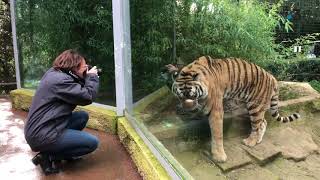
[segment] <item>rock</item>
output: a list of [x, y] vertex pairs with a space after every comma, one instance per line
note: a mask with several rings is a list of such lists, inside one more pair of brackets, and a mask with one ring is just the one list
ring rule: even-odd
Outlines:
[[183, 164], [184, 168], [187, 169], [194, 179], [207, 179], [222, 180], [226, 180], [225, 176], [223, 174], [219, 168], [213, 164], [209, 163], [201, 157], [201, 156], [198, 152], [192, 151], [188, 151], [190, 152], [184, 152], [175, 154], [175, 156], [179, 162]]
[[295, 180], [312, 180], [319, 179], [320, 175], [320, 170], [319, 172], [320, 164], [320, 159], [319, 155], [310, 155], [305, 161], [301, 161], [297, 162], [290, 160], [280, 158], [276, 159], [273, 163], [270, 163], [264, 167], [270, 171], [274, 174], [280, 177], [279, 179], [283, 179], [288, 180], [286, 179]]
[[246, 167], [235, 170], [228, 173], [227, 178], [231, 180], [279, 180], [279, 177], [267, 169], [266, 169], [254, 164], [251, 164], [247, 166]]
[[264, 137], [263, 141], [259, 144], [253, 147], [247, 147], [249, 146], [242, 145], [242, 148], [245, 150], [252, 156], [261, 164], [264, 164], [275, 158], [277, 156], [281, 154], [281, 152], [279, 148], [278, 148], [273, 144], [272, 143], [269, 138], [265, 137]]
[[226, 162], [222, 163], [215, 162], [213, 161], [211, 153], [208, 153], [212, 151], [211, 150], [207, 148], [206, 148], [202, 153], [204, 157], [205, 158], [218, 166], [224, 172], [239, 168], [246, 165], [251, 163], [252, 161], [251, 159], [245, 151], [241, 148], [240, 147], [240, 142], [236, 141], [225, 141], [224, 148], [228, 158]]
[[293, 129], [290, 127], [286, 127], [288, 128], [283, 129], [278, 133], [277, 134], [273, 133], [272, 135], [273, 137], [274, 143], [277, 147], [282, 153], [283, 157], [287, 159], [292, 159], [296, 161], [304, 160], [309, 155], [313, 153], [318, 151], [318, 147], [313, 140], [311, 135], [307, 133], [304, 131]]

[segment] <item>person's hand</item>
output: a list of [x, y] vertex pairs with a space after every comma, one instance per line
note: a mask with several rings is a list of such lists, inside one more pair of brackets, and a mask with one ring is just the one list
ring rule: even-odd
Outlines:
[[98, 71], [96, 66], [94, 66], [89, 70], [87, 70], [87, 74], [93, 74], [98, 75]]

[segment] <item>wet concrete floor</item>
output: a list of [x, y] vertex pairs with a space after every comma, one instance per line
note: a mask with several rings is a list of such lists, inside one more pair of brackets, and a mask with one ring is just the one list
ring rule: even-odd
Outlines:
[[0, 97], [0, 179], [5, 180], [9, 179], [12, 180], [20, 179], [29, 180], [36, 180], [40, 179], [47, 180], [53, 179], [66, 180], [79, 180], [83, 179], [100, 180], [128, 180], [135, 180], [142, 179], [129, 155], [125, 149], [121, 144], [117, 136], [89, 129], [84, 130], [97, 136], [100, 140], [100, 144], [97, 150], [78, 161], [70, 163], [64, 163], [60, 164], [62, 172], [53, 175], [45, 176], [41, 171], [40, 167], [32, 164], [31, 159], [36, 153], [32, 152], [25, 140], [23, 132], [24, 120], [27, 116], [27, 112], [12, 110], [9, 98], [5, 97]]

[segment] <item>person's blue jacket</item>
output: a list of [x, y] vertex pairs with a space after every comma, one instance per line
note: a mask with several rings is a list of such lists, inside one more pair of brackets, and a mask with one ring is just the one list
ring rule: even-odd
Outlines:
[[56, 141], [66, 127], [69, 118], [77, 105], [87, 105], [92, 103], [97, 94], [99, 83], [98, 75], [88, 74], [83, 81], [79, 80], [74, 75], [50, 68], [44, 75], [41, 80], [37, 90], [33, 98], [31, 107], [30, 107], [24, 131], [26, 140], [33, 151], [45, 151], [50, 145]]

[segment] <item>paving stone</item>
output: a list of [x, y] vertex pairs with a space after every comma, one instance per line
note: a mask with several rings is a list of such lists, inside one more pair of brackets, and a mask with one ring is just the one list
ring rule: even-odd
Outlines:
[[280, 179], [289, 180], [315, 180], [319, 179], [320, 175], [320, 170], [319, 172], [320, 166], [320, 156], [318, 155], [310, 155], [306, 160], [297, 162], [290, 160], [280, 158], [276, 159], [273, 163], [270, 163], [264, 167], [273, 173], [280, 177]]
[[263, 168], [255, 164], [249, 164], [251, 165], [245, 166], [245, 167], [230, 171], [227, 175], [227, 179], [232, 180], [276, 180], [280, 179], [277, 175], [273, 173], [269, 170], [265, 168]]
[[175, 157], [192, 176], [195, 179], [207, 179], [222, 180], [226, 180], [226, 178], [221, 171], [216, 165], [209, 163], [204, 159], [202, 157], [198, 152], [194, 151], [188, 151], [190, 152], [185, 152], [174, 154]]
[[318, 147], [313, 140], [311, 135], [301, 130], [297, 130], [290, 127], [286, 127], [288, 128], [283, 129], [278, 133], [273, 133], [272, 136], [274, 143], [277, 147], [281, 151], [284, 158], [288, 159], [292, 159], [296, 161], [304, 160], [307, 156], [313, 153], [318, 151]]
[[240, 141], [225, 141], [224, 148], [228, 158], [226, 162], [222, 163], [215, 162], [213, 161], [211, 153], [210, 148], [206, 148], [202, 153], [205, 158], [215, 164], [223, 171], [229, 171], [246, 165], [252, 163], [252, 160], [246, 152], [241, 148], [240, 147]]
[[279, 148], [278, 148], [273, 144], [272, 143], [270, 139], [265, 137], [261, 143], [253, 147], [250, 147], [243, 145], [242, 144], [242, 148], [246, 151], [257, 160], [260, 161], [258, 162], [264, 164], [266, 163], [277, 156], [281, 154], [281, 152]]
[[[193, 177], [195, 179], [208, 179], [221, 180], [225, 180], [227, 179], [223, 173], [221, 173], [219, 168], [217, 166], [215, 170], [212, 166], [214, 165], [205, 163], [203, 164], [198, 164], [198, 165], [193, 167], [190, 171], [190, 173]], [[204, 173], [204, 172], [208, 172], [209, 173]]]

